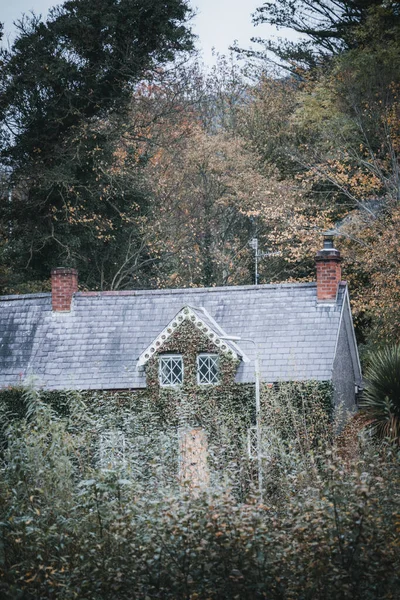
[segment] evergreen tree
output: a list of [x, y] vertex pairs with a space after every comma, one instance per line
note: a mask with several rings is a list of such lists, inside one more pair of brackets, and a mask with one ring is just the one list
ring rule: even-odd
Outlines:
[[299, 41], [279, 40], [278, 42], [257, 38], [253, 40], [264, 44], [266, 52], [272, 52], [291, 69], [315, 67], [329, 57], [345, 50], [357, 48], [360, 43], [360, 38], [357, 33], [359, 28], [363, 26], [373, 14], [377, 15], [376, 25], [379, 19], [381, 40], [390, 39], [395, 25], [400, 23], [400, 2], [394, 1], [383, 2], [379, 0], [278, 0], [264, 2], [256, 11], [253, 18], [254, 24], [261, 24], [265, 23], [276, 26], [278, 29], [285, 28], [293, 31], [300, 35]]
[[190, 12], [185, 0], [71, 0], [51, 10], [46, 23], [36, 17], [24, 18], [19, 24], [19, 33], [11, 49], [0, 52], [3, 66], [0, 80], [1, 160], [10, 175], [10, 185], [13, 189], [12, 202], [3, 199], [0, 209], [0, 218], [10, 226], [6, 244], [8, 261], [12, 261], [18, 270], [28, 267], [24, 278], [41, 280], [47, 277], [51, 267], [61, 263], [78, 266], [90, 285], [102, 285], [107, 262], [115, 262], [117, 249], [123, 252], [125, 246], [138, 236], [137, 219], [143, 208], [144, 194], [138, 181], [139, 161], [133, 151], [129, 175], [114, 171], [121, 143], [120, 136], [131, 100], [142, 80], [149, 82], [160, 68], [174, 60], [175, 54], [192, 49], [192, 36], [186, 25]]

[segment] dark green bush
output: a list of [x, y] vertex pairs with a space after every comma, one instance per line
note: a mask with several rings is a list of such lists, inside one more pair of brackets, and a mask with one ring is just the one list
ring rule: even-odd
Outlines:
[[[265, 475], [272, 470], [267, 486], [283, 478], [279, 492], [265, 490], [264, 504], [251, 489], [244, 501], [239, 502], [231, 484], [243, 466], [228, 460], [226, 478], [216, 478], [212, 488], [195, 496], [174, 480], [176, 457], [174, 434], [162, 433], [156, 409], [144, 398], [132, 421], [130, 398], [115, 400], [118, 410], [100, 399], [97, 412], [76, 395], [71, 395], [68, 415], [61, 416], [32, 391], [25, 397], [28, 417], [10, 423], [6, 433], [8, 442], [1, 474], [0, 497], [0, 597], [11, 598], [106, 600], [156, 599], [175, 600], [272, 599], [303, 600], [382, 599], [396, 598], [398, 593], [400, 512], [399, 454], [392, 446], [374, 447], [370, 441], [362, 443], [358, 459], [345, 467], [327, 438], [323, 445], [314, 444], [311, 433], [320, 413], [299, 424], [294, 417], [283, 441], [278, 434], [294, 407], [288, 388], [272, 398], [264, 398], [264, 410], [270, 404], [271, 457], [264, 461]], [[130, 454], [131, 464], [99, 468], [95, 444], [99, 433], [115, 425], [126, 429], [133, 428], [139, 444]], [[223, 447], [229, 436], [219, 440]]]
[[400, 444], [400, 345], [392, 345], [376, 351], [370, 355], [369, 364], [365, 376], [367, 382], [361, 405], [363, 411], [371, 421], [370, 428], [373, 434], [379, 437], [388, 438]]

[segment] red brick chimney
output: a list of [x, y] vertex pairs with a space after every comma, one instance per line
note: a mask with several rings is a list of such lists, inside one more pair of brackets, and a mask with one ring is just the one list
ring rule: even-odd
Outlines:
[[65, 312], [71, 310], [71, 306], [73, 294], [78, 290], [78, 273], [76, 269], [59, 267], [52, 270], [51, 274], [52, 288], [52, 310], [58, 312]]
[[336, 301], [338, 286], [341, 280], [341, 260], [340, 252], [334, 248], [332, 235], [324, 234], [324, 248], [317, 252], [316, 258], [317, 280], [317, 300], [323, 302], [332, 302]]

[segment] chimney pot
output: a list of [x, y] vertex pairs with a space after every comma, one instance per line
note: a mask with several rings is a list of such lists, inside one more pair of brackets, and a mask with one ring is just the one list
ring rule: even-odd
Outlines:
[[54, 269], [51, 271], [52, 293], [52, 310], [56, 312], [67, 312], [71, 310], [73, 294], [78, 291], [78, 273], [76, 269], [60, 267]]
[[326, 249], [334, 249], [333, 237], [332, 234], [326, 233], [324, 236], [323, 248]]

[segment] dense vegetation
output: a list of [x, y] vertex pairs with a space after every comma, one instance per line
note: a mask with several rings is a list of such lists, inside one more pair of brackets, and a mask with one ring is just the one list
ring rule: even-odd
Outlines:
[[375, 436], [393, 440], [400, 444], [400, 345], [389, 345], [378, 351], [373, 354], [365, 374], [367, 384], [362, 403], [362, 407], [370, 420], [370, 427], [371, 431]]
[[252, 279], [253, 258], [248, 239], [258, 236], [261, 249], [276, 253], [261, 262], [261, 282], [313, 279], [313, 256], [323, 230], [333, 228], [345, 259], [344, 271], [350, 281], [359, 342], [370, 343], [400, 336], [398, 239], [400, 185], [399, 180], [399, 3], [370, 0], [330, 2], [265, 2], [253, 17], [256, 23], [266, 22], [291, 29], [304, 36], [296, 43], [266, 41], [266, 50], [241, 53], [242, 62], [224, 57], [208, 75], [188, 55], [192, 43], [187, 24], [189, 9], [184, 0], [139, 3], [104, 0], [102, 4], [72, 0], [51, 12], [47, 21], [25, 18], [20, 24], [18, 36], [10, 50], [3, 49], [0, 87], [2, 180], [0, 270], [1, 292], [16, 292], [47, 289], [50, 267], [61, 265], [78, 267], [82, 286], [94, 289], [166, 286], [189, 286], [249, 283]]
[[[343, 435], [332, 444], [332, 427], [322, 419], [312, 387], [306, 393], [307, 405], [292, 401], [302, 390], [287, 388], [279, 392], [270, 389], [263, 392], [263, 418], [268, 448], [264, 448], [264, 495], [262, 503], [251, 478], [251, 461], [245, 452], [237, 452], [242, 442], [236, 422], [245, 423], [232, 405], [227, 412], [214, 403], [204, 410], [217, 428], [208, 443], [215, 474], [211, 491], [194, 494], [178, 477], [177, 437], [180, 431], [167, 425], [154, 402], [132, 396], [85, 400], [77, 394], [68, 394], [68, 413], [59, 417], [34, 391], [26, 392], [27, 416], [15, 420], [11, 414], [1, 414], [8, 447], [3, 452], [0, 493], [0, 594], [2, 598], [118, 599], [256, 599], [388, 599], [397, 597], [399, 561], [398, 543], [400, 482], [398, 449], [389, 445], [376, 446], [367, 438]], [[125, 432], [124, 446], [116, 434], [111, 444], [104, 445], [105, 434]], [[195, 414], [181, 403], [180, 425]], [[240, 496], [238, 481], [247, 479], [247, 496]]]

